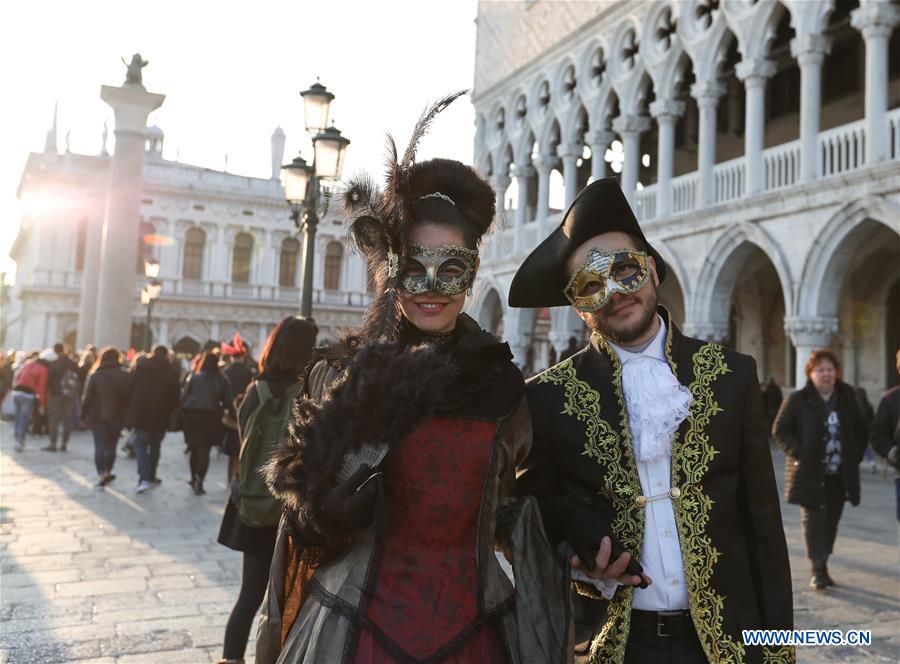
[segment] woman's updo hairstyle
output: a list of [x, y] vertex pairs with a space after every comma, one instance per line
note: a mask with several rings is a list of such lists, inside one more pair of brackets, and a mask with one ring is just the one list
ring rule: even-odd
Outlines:
[[409, 179], [411, 206], [411, 227], [426, 223], [457, 228], [462, 232], [467, 247], [475, 250], [492, 223], [495, 213], [495, 196], [492, 188], [473, 168], [458, 161], [438, 158], [415, 163], [409, 169]]

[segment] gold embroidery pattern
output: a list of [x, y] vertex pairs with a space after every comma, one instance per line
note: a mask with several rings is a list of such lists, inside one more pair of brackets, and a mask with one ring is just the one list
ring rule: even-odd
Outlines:
[[721, 347], [714, 344], [704, 344], [693, 356], [693, 381], [689, 387], [692, 398], [687, 430], [683, 439], [674, 451], [672, 468], [673, 486], [680, 481], [682, 492], [680, 500], [673, 502], [680, 537], [691, 612], [699, 639], [711, 662], [744, 662], [745, 647], [724, 633], [721, 613], [725, 599], [710, 586], [713, 569], [720, 555], [706, 531], [713, 502], [702, 490], [701, 481], [717, 451], [710, 444], [706, 429], [713, 416], [722, 411], [715, 399], [711, 386], [717, 378], [729, 372]]
[[[618, 450], [619, 435], [612, 430], [608, 422], [600, 418], [600, 395], [584, 381], [577, 378], [574, 366], [569, 359], [540, 375], [538, 379], [538, 383], [549, 383], [564, 387], [564, 403], [562, 413], [576, 418], [586, 426], [584, 451], [581, 453], [603, 464], [608, 449]], [[613, 489], [608, 478], [606, 489]]]
[[[614, 502], [617, 515], [612, 528], [626, 549], [633, 552], [641, 552], [644, 533], [644, 509], [637, 506], [633, 498], [641, 493], [629, 421], [622, 388], [622, 365], [617, 355], [602, 336], [595, 335], [596, 344], [603, 350], [614, 364], [613, 383], [619, 409], [621, 431], [625, 442], [619, 449], [625, 452], [618, 455], [617, 477], [621, 478], [621, 486], [629, 488], [626, 499]], [[631, 608], [635, 588], [630, 586], [618, 590], [608, 605], [607, 620], [598, 637], [591, 645], [590, 660], [593, 664], [603, 664], [623, 661], [630, 627]]]
[[764, 664], [796, 664], [796, 648], [788, 646], [763, 646], [762, 651]]
[[[614, 378], [624, 441], [621, 445], [619, 436], [600, 415], [600, 394], [586, 382], [578, 378], [572, 360], [567, 360], [545, 372], [537, 379], [539, 383], [548, 383], [564, 386], [564, 404], [562, 413], [573, 417], [586, 425], [585, 455], [594, 459], [606, 469], [605, 481], [606, 489], [612, 494], [617, 516], [612, 525], [614, 533], [628, 550], [641, 551], [644, 517], [643, 510], [636, 507], [634, 497], [640, 494], [640, 486], [633, 454], [630, 430], [621, 390], [621, 366], [616, 355], [601, 340], [602, 346], [615, 363]], [[630, 610], [634, 588], [628, 587], [618, 590], [609, 604], [606, 623], [591, 649], [591, 662], [623, 661], [630, 620]]]

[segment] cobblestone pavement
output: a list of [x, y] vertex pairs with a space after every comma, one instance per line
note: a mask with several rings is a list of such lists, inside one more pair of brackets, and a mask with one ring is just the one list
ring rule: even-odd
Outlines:
[[[133, 460], [117, 458], [117, 479], [106, 492], [94, 489], [93, 448], [89, 433], [75, 434], [67, 454], [40, 452], [47, 439], [29, 438], [24, 454], [12, 453], [11, 426], [0, 423], [0, 519], [2, 523], [2, 576], [0, 580], [0, 661], [10, 664], [68, 662], [210, 662], [219, 658], [224, 626], [239, 587], [240, 555], [214, 542], [226, 496], [225, 459], [213, 456], [205, 497], [195, 497], [186, 483], [187, 463], [180, 434], [169, 434], [164, 442], [160, 471], [163, 485], [142, 495], [135, 495], [136, 471]], [[784, 514], [793, 568], [797, 628], [872, 629], [874, 644], [866, 648], [805, 648], [800, 651], [800, 662], [900, 662], [900, 559], [892, 479], [863, 472], [863, 505], [846, 508], [830, 569], [839, 586], [823, 594], [807, 589], [808, 569], [801, 537], [799, 508], [786, 504]], [[774, 459], [779, 476], [783, 468], [783, 456]], [[247, 660], [253, 661], [251, 641]]]

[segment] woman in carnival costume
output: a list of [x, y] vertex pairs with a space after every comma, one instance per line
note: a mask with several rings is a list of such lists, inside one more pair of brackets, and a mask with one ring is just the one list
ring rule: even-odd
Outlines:
[[[257, 661], [296, 664], [310, 662], [567, 662], [572, 658], [567, 559], [547, 544], [534, 498], [515, 498], [515, 468], [531, 446], [531, 427], [523, 380], [509, 350], [462, 312], [479, 266], [478, 245], [494, 219], [494, 191], [472, 168], [445, 158], [415, 163], [416, 147], [435, 116], [462, 93], [453, 94], [424, 112], [402, 156], [390, 140], [386, 185], [379, 189], [369, 177], [351, 181], [343, 197], [353, 238], [375, 272], [377, 295], [360, 328], [323, 349], [306, 378], [307, 396], [296, 403], [290, 438], [267, 466], [269, 485], [285, 504], [257, 646]], [[515, 570], [515, 588], [502, 569], [494, 551], [502, 551]]]

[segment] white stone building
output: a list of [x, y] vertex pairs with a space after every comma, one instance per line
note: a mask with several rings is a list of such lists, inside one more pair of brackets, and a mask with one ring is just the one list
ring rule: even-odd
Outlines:
[[866, 388], [873, 400], [880, 389], [897, 382], [893, 356], [900, 344], [900, 8], [890, 0], [632, 0], [588, 2], [519, 1], [479, 3], [474, 101], [477, 121], [475, 163], [497, 188], [503, 224], [484, 246], [480, 273], [482, 298], [471, 308], [482, 324], [504, 334], [520, 362], [533, 372], [548, 365], [573, 336], [583, 336], [581, 321], [566, 307], [543, 311], [510, 309], [505, 302], [512, 277], [525, 255], [560, 222], [560, 213], [589, 179], [617, 175], [649, 238], [671, 267], [662, 297], [685, 332], [724, 343], [757, 357], [761, 379], [773, 374], [782, 385], [796, 385], [811, 349], [830, 345], [843, 355], [845, 379]]
[[[154, 304], [150, 326], [152, 341], [166, 344], [181, 352], [195, 352], [208, 340], [229, 339], [238, 329], [256, 356], [271, 329], [284, 317], [299, 312], [303, 241], [294, 228], [279, 179], [284, 150], [284, 134], [278, 128], [272, 138], [272, 170], [270, 179], [241, 176], [162, 159], [163, 132], [152, 126], [147, 131], [140, 199], [140, 234], [133, 302], [131, 346], [141, 348], [148, 307], [140, 303], [140, 291], [145, 282], [143, 258], [158, 259], [163, 292]], [[46, 151], [29, 155], [18, 192], [26, 211], [10, 256], [18, 263], [12, 300], [5, 315], [7, 347], [39, 350], [61, 340], [78, 347], [95, 340], [78, 319], [84, 303], [82, 283], [88, 270], [97, 269], [99, 242], [91, 243], [102, 227], [112, 158], [104, 150], [100, 155], [57, 154], [55, 129], [48, 134]], [[346, 225], [334, 212], [334, 205], [319, 225], [316, 241], [313, 314], [324, 340], [340, 326], [354, 326], [371, 299], [364, 259], [349, 251]]]

